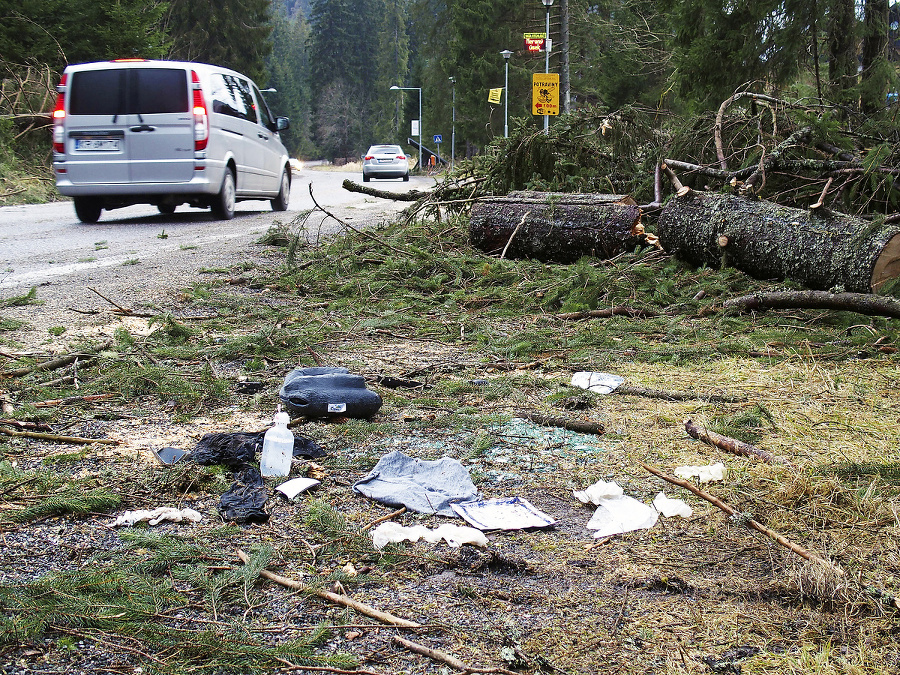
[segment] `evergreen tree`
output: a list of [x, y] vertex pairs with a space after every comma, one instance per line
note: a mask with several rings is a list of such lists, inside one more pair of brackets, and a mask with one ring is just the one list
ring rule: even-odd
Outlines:
[[865, 0], [864, 11], [864, 36], [863, 36], [860, 80], [860, 107], [863, 112], [873, 113], [885, 107], [887, 90], [892, 79], [896, 81], [897, 76], [887, 59], [888, 35], [888, 0]]
[[164, 54], [166, 47], [164, 34], [159, 28], [158, 23], [166, 4], [160, 1], [126, 0], [5, 0], [0, 11], [0, 52], [4, 61], [16, 63], [43, 63], [60, 70], [67, 64], [130, 57], [158, 58]]
[[172, 59], [210, 63], [234, 69], [251, 77], [262, 87], [267, 87], [267, 75], [265, 69], [265, 59], [271, 50], [270, 0], [170, 0], [164, 20], [164, 28], [172, 40], [172, 46], [167, 56]]
[[730, 0], [679, 0], [675, 6], [673, 25], [675, 32], [673, 55], [674, 79], [679, 93], [703, 107], [714, 107], [744, 84], [760, 80], [772, 86], [792, 81], [799, 71], [798, 55], [805, 50], [804, 30], [809, 20], [786, 0], [757, 0], [753, 2], [734, 2]]
[[284, 144], [292, 154], [311, 158], [315, 153], [315, 146], [312, 140], [309, 81], [309, 71], [310, 67], [307, 46], [309, 32], [308, 25], [300, 12], [290, 16], [278, 11], [272, 22], [273, 27], [272, 38], [273, 50], [266, 62], [270, 75], [269, 84], [276, 89], [275, 93], [266, 95], [270, 106], [276, 114], [288, 116], [291, 121], [291, 128], [281, 134]]
[[830, 98], [838, 104], [847, 105], [852, 102], [857, 76], [857, 38], [855, 10], [855, 0], [831, 0], [828, 4], [827, 32], [828, 70], [828, 89]]

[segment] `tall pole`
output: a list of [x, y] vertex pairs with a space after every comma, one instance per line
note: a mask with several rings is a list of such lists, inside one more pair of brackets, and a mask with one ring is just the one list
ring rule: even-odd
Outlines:
[[[550, 8], [554, 0], [542, 0], [542, 1], [546, 8], [546, 21], [545, 44], [545, 74], [549, 74], [549, 61], [552, 42], [550, 35]], [[549, 115], [544, 115], [544, 129], [545, 133], [549, 133]]]
[[422, 130], [422, 88], [408, 87], [401, 87], [394, 85], [389, 88], [392, 90], [416, 90], [419, 94], [419, 117], [418, 121], [419, 137], [419, 168], [421, 171], [424, 167], [423, 159]]
[[455, 77], [451, 76], [449, 79], [451, 83], [452, 93], [452, 121], [451, 144], [451, 173], [454, 167], [455, 147]]
[[[569, 9], [568, 4], [569, 0], [561, 0], [560, 5], [560, 60], [561, 82], [561, 102], [562, 112], [568, 114], [571, 110], [571, 87], [569, 57]], [[814, 46], [817, 41], [813, 41]]]
[[422, 143], [422, 130], [423, 126], [422, 113], [422, 88], [418, 88], [419, 98], [419, 113], [418, 117], [419, 139], [419, 158], [420, 171], [424, 169], [423, 161], [424, 149]]
[[508, 73], [509, 59], [513, 52], [509, 50], [505, 50], [500, 53], [505, 58], [505, 75], [504, 98], [504, 137], [508, 139]]

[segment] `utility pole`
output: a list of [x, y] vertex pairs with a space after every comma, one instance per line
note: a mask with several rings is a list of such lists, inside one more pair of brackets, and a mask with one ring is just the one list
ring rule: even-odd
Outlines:
[[561, 81], [561, 90], [562, 98], [561, 105], [563, 113], [569, 113], [571, 106], [571, 93], [569, 59], [569, 0], [560, 0], [560, 31], [561, 53], [560, 59]]

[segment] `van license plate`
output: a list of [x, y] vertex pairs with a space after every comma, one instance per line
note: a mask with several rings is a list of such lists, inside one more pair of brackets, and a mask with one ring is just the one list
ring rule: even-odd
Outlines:
[[75, 140], [75, 151], [120, 151], [120, 139], [77, 138]]

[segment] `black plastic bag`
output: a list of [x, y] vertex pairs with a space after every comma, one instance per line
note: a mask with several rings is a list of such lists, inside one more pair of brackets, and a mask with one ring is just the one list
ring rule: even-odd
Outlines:
[[[255, 461], [257, 453], [261, 451], [263, 439], [265, 432], [252, 433], [234, 432], [232, 433], [211, 433], [203, 436], [187, 459], [198, 464], [205, 465], [222, 464], [235, 470]], [[323, 457], [328, 453], [312, 439], [294, 435], [293, 456], [314, 459]]]
[[222, 495], [219, 506], [219, 510], [224, 520], [239, 523], [266, 523], [271, 516], [263, 509], [269, 496], [261, 474], [256, 468], [248, 466], [235, 475], [236, 482], [232, 485], [231, 489]]
[[360, 375], [350, 374], [346, 368], [338, 367], [309, 367], [293, 369], [287, 376], [279, 394], [281, 400], [289, 412], [308, 417], [341, 417], [368, 418], [374, 415], [382, 405], [382, 400], [379, 394], [366, 388], [365, 379]]

